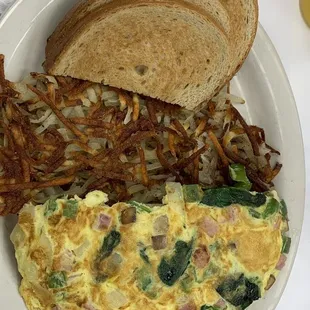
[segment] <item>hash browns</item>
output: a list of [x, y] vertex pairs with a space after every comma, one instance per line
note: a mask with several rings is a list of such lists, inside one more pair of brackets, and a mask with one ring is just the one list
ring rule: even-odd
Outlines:
[[0, 132], [0, 215], [18, 212], [25, 202], [32, 201], [36, 203], [44, 202], [49, 196], [77, 195], [82, 196], [90, 190], [99, 189], [109, 193], [111, 203], [121, 200], [133, 198], [142, 202], [158, 202], [164, 194], [164, 182], [169, 181], [176, 181], [186, 184], [199, 183], [208, 188], [230, 183], [227, 171], [228, 165], [232, 163], [242, 163], [245, 167], [249, 178], [253, 183], [253, 190], [264, 191], [273, 186], [272, 181], [281, 170], [282, 164], [271, 165], [271, 159], [281, 154], [266, 143], [264, 130], [256, 126], [249, 126], [232, 103], [234, 96], [229, 94], [229, 86], [225, 88], [199, 111], [191, 111], [157, 100], [99, 84], [62, 77], [55, 77], [35, 72], [22, 83], [13, 83], [6, 80], [4, 74], [4, 57], [0, 54], [0, 111], [1, 115]]

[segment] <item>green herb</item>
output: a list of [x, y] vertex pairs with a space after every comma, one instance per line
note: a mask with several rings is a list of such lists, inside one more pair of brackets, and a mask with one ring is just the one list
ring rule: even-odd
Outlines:
[[280, 210], [283, 217], [283, 218], [287, 219], [288, 213], [288, 211], [286, 203], [283, 199], [280, 201]]
[[102, 246], [99, 252], [98, 258], [100, 261], [110, 256], [115, 248], [119, 245], [121, 238], [121, 236], [119, 232], [114, 230], [112, 230], [104, 239]]
[[240, 188], [247, 189], [245, 190], [250, 190], [252, 186], [252, 184], [248, 178], [246, 174], [246, 171], [244, 166], [240, 164], [231, 164], [229, 167], [229, 174], [231, 178], [235, 183], [234, 186]]
[[254, 207], [254, 208], [259, 207], [265, 204], [266, 200], [266, 196], [262, 193], [253, 193], [243, 189], [231, 187], [224, 187], [220, 188], [210, 189], [205, 190], [204, 195], [201, 202], [206, 205], [220, 207], [225, 207], [229, 206], [233, 204], [239, 204], [243, 206]]
[[65, 206], [63, 210], [63, 215], [68, 218], [73, 219], [76, 217], [78, 210], [78, 202], [75, 200], [68, 200], [67, 202], [66, 200]]
[[47, 284], [48, 282], [48, 287], [54, 289], [58, 288], [62, 288], [66, 286], [67, 284], [67, 280], [66, 273], [62, 271], [60, 272], [52, 272], [48, 277]]
[[280, 207], [280, 203], [274, 198], [271, 198], [268, 202], [266, 207], [263, 213], [262, 212], [262, 217], [265, 219], [270, 216], [274, 214], [278, 211]]
[[45, 209], [44, 216], [48, 217], [52, 215], [58, 208], [58, 206], [56, 200], [53, 200], [52, 199], [48, 200], [45, 204]]
[[144, 204], [142, 203], [141, 203], [134, 201], [129, 201], [128, 203], [133, 206], [136, 207], [136, 208], [139, 213], [144, 212], [151, 213], [152, 211], [152, 209]]
[[144, 249], [140, 249], [139, 254], [140, 252], [140, 258], [141, 256], [142, 260], [148, 264], [150, 264], [150, 261], [148, 255], [146, 253], [146, 248], [142, 248]]
[[256, 300], [260, 298], [260, 290], [258, 286], [250, 281], [242, 274], [240, 275], [235, 275], [227, 278], [220, 284], [216, 290], [222, 297], [224, 299], [236, 307], [240, 307], [241, 309], [245, 309], [250, 305]]
[[285, 254], [288, 254], [290, 250], [291, 244], [291, 238], [287, 236], [283, 235], [282, 236], [282, 250], [281, 252]]
[[200, 202], [203, 196], [203, 192], [200, 186], [196, 184], [192, 184], [194, 185], [183, 185], [183, 190], [184, 200], [187, 202]]
[[261, 214], [252, 208], [248, 208], [248, 212], [249, 212], [251, 216], [258, 219], [261, 218]]
[[159, 277], [164, 284], [171, 286], [182, 276], [186, 269], [189, 263], [192, 254], [193, 246], [193, 239], [188, 243], [181, 241], [177, 241], [175, 245], [174, 255], [168, 260], [165, 258], [162, 259], [158, 267], [158, 273]]

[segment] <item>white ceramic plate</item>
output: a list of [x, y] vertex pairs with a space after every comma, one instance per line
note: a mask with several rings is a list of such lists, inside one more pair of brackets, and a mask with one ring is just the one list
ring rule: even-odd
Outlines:
[[[303, 144], [297, 111], [291, 89], [280, 61], [270, 40], [262, 28], [260, 27], [252, 50], [242, 69], [234, 79], [232, 85], [232, 92], [245, 98], [247, 102], [246, 106], [238, 107], [250, 123], [256, 124], [265, 129], [268, 142], [281, 151], [281, 162], [285, 165], [276, 181], [276, 187], [279, 193], [286, 201], [289, 207], [290, 231], [292, 238], [292, 246], [286, 266], [280, 275], [276, 283], [265, 298], [253, 304], [249, 309], [254, 310], [271, 310], [275, 309], [284, 289], [290, 273], [297, 250], [302, 225], [304, 209], [305, 175]], [[46, 40], [57, 24], [77, 0], [19, 0], [6, 14], [0, 23], [0, 52], [6, 56], [6, 69], [7, 77], [12, 80], [17, 80], [31, 71], [42, 71], [41, 65], [44, 59], [44, 51]], [[26, 309], [18, 293], [18, 287], [20, 280], [17, 270], [12, 246], [9, 239], [9, 235], [15, 222], [15, 217], [0, 218], [0, 268], [1, 272], [0, 283], [0, 308], [19, 310]]]

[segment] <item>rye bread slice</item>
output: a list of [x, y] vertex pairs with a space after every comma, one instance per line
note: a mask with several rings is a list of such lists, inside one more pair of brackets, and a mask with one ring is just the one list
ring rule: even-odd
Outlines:
[[69, 76], [103, 83], [146, 95], [193, 109], [203, 101], [210, 99], [227, 78], [231, 52], [228, 40], [220, 26], [207, 14], [199, 14], [194, 7], [182, 6], [169, 2], [161, 2], [137, 1], [133, 4], [128, 1], [122, 1], [123, 5], [111, 3], [105, 5], [86, 16], [63, 42], [57, 42], [58, 49], [47, 50], [47, 55], [45, 67], [50, 74]]

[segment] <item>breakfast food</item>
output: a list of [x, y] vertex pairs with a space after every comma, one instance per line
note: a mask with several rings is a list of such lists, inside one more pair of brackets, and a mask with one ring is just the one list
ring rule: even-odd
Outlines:
[[148, 309], [244, 309], [261, 297], [272, 286], [279, 271], [284, 265], [289, 248], [290, 240], [285, 234], [288, 229], [285, 204], [280, 201], [276, 192], [256, 193], [234, 187], [211, 189], [204, 191], [197, 185], [182, 186], [178, 183], [167, 183], [163, 205], [150, 206], [134, 201], [117, 203], [112, 207], [106, 206], [107, 194], [97, 191], [87, 194], [85, 198], [49, 200], [43, 206], [25, 205], [19, 216], [19, 221], [12, 234], [11, 238], [15, 247], [19, 270], [23, 278], [20, 291], [29, 310], [40, 309], [93, 309], [137, 309], [142, 306]]
[[222, 2], [216, 0], [212, 2], [208, 1], [150, 1], [144, 0], [98, 1], [83, 1], [71, 11], [49, 39], [46, 49], [46, 61], [44, 67], [49, 74], [67, 76], [105, 84], [163, 100], [163, 101], [178, 104], [191, 110], [198, 107], [202, 102], [209, 101], [232, 77], [243, 63], [252, 45], [257, 27], [257, 0], [245, 1], [239, 0]]
[[60, 197], [64, 195], [81, 196], [92, 190], [99, 189], [108, 193], [110, 203], [134, 199], [141, 202], [160, 203], [164, 193], [164, 185], [166, 181], [177, 181], [183, 184], [200, 184], [205, 187], [215, 187], [232, 183], [228, 173], [229, 164], [238, 163], [244, 165], [247, 173], [253, 184], [252, 190], [267, 191], [273, 186], [272, 181], [283, 166], [278, 163], [271, 165], [271, 159], [275, 160], [279, 153], [266, 143], [264, 130], [256, 126], [249, 126], [232, 104], [244, 103], [242, 99], [230, 94], [227, 86], [204, 107], [195, 112], [180, 107], [99, 84], [61, 77], [55, 77], [39, 73], [33, 73], [20, 83], [12, 83], [6, 80], [3, 73], [1, 80], [3, 105], [0, 109], [2, 119], [1, 130], [3, 175], [0, 190], [1, 201], [0, 214], [17, 213], [25, 203], [31, 201], [36, 204], [44, 203], [47, 199]]
[[18, 214], [18, 222], [11, 235], [19, 270], [22, 277], [20, 292], [29, 310], [108, 310], [119, 309], [234, 310], [246, 309], [265, 294], [274, 283], [279, 272], [285, 264], [291, 241], [288, 235], [288, 220], [285, 202], [279, 198], [272, 182], [283, 166], [276, 161], [279, 152], [267, 144], [264, 129], [247, 123], [235, 105], [245, 103], [243, 99], [230, 94], [230, 80], [243, 63], [252, 45], [257, 27], [258, 13], [257, 0], [85, 0], [78, 3], [66, 16], [48, 40], [44, 67], [48, 74], [33, 72], [21, 82], [13, 83], [7, 80], [4, 73], [4, 55], [0, 57], [0, 215]]

